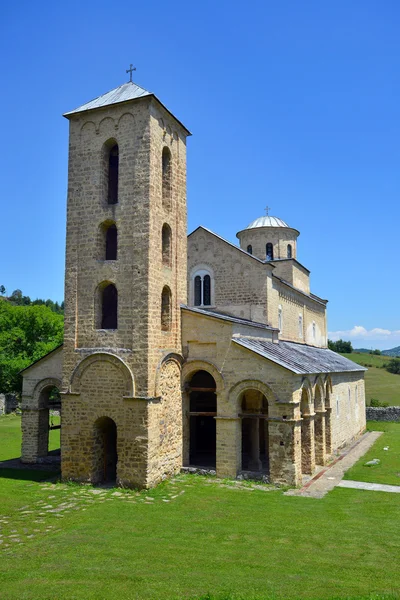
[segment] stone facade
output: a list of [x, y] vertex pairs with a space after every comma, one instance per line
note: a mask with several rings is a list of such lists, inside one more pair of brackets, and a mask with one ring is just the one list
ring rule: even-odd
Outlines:
[[[189, 132], [154, 96], [133, 84], [127, 84], [67, 115], [70, 123], [65, 290], [65, 344], [24, 371], [22, 432], [22, 458], [26, 463], [41, 460], [48, 452], [50, 392], [55, 387], [61, 391], [61, 463], [63, 479], [97, 483], [108, 479], [124, 486], [150, 487], [184, 467], [215, 468], [219, 476], [263, 476], [277, 483], [298, 485], [304, 473], [312, 473], [316, 464], [325, 464], [336, 450], [359, 435], [365, 427], [365, 395], [362, 369], [348, 361], [345, 373], [325, 368], [299, 371], [274, 359], [272, 349], [286, 341], [300, 343], [305, 350], [326, 348], [326, 301], [310, 293], [309, 271], [297, 261], [297, 231], [287, 226], [245, 229], [239, 233], [240, 249], [201, 226], [186, 238], [186, 138]], [[269, 344], [271, 358], [251, 350], [251, 342]], [[266, 260], [266, 242], [273, 245], [273, 260]]]

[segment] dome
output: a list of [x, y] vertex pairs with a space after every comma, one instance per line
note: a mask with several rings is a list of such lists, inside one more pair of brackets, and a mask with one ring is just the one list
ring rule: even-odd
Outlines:
[[249, 224], [246, 228], [247, 229], [259, 228], [264, 227], [289, 227], [289, 225], [279, 218], [272, 216], [263, 216], [258, 218]]

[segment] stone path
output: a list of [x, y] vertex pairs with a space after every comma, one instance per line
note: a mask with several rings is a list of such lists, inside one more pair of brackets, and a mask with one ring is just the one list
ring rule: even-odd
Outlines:
[[349, 480], [344, 480], [337, 484], [337, 487], [366, 490], [369, 491], [378, 491], [396, 493], [400, 493], [400, 486], [394, 485], [381, 484], [375, 483], [361, 482]]
[[341, 482], [344, 474], [359, 458], [361, 458], [383, 433], [374, 431], [365, 433], [359, 440], [344, 450], [342, 454], [328, 466], [323, 468], [317, 474], [300, 489], [292, 490], [288, 490], [284, 495], [290, 495], [314, 498], [322, 498], [330, 491]]

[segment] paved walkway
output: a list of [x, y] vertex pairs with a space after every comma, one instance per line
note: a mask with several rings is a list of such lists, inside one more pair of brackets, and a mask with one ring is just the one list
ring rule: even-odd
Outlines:
[[322, 498], [330, 491], [341, 482], [344, 474], [359, 458], [361, 458], [380, 436], [383, 433], [374, 431], [365, 433], [361, 438], [343, 451], [341, 455], [328, 466], [323, 468], [311, 479], [302, 488], [294, 490], [290, 490], [285, 494], [315, 498]]
[[337, 487], [366, 490], [369, 491], [379, 491], [395, 493], [400, 493], [400, 486], [374, 483], [361, 482], [349, 480], [343, 480], [337, 484]]

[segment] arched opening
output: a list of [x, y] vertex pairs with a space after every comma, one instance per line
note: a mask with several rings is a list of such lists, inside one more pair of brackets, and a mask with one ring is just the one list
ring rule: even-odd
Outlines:
[[269, 473], [269, 441], [268, 418], [268, 402], [266, 397], [259, 391], [254, 389], [250, 389], [243, 392], [240, 399], [241, 413], [242, 447], [241, 455], [242, 459], [242, 470], [247, 471]]
[[42, 458], [47, 457], [49, 461], [59, 462], [60, 458], [60, 440], [61, 418], [61, 399], [58, 387], [53, 385], [49, 385], [40, 392], [39, 401], [38, 456]]
[[303, 337], [303, 316], [301, 315], [299, 315], [298, 322], [298, 334], [300, 339], [304, 338]]
[[105, 482], [110, 483], [116, 482], [118, 457], [117, 450], [117, 428], [115, 423], [110, 417], [101, 417], [94, 423], [93, 442], [93, 468], [92, 483], [101, 483]]
[[168, 286], [164, 286], [162, 291], [161, 302], [161, 331], [170, 331], [171, 327], [172, 315], [172, 308], [171, 291]]
[[252, 254], [252, 245], [248, 245], [247, 248], [247, 252], [250, 254]]
[[325, 464], [326, 457], [325, 450], [326, 452], [325, 431], [325, 417], [324, 402], [320, 385], [317, 385], [315, 391], [314, 407], [315, 413], [314, 431], [315, 439], [315, 459], [317, 464], [321, 465]]
[[287, 258], [291, 259], [292, 257], [292, 246], [293, 245], [289, 244], [287, 246]]
[[312, 474], [315, 468], [314, 432], [314, 425], [313, 416], [311, 413], [311, 407], [308, 396], [307, 389], [303, 387], [302, 391], [300, 408], [301, 414], [301, 454], [302, 470], [303, 474]]
[[279, 332], [282, 332], [283, 324], [283, 312], [282, 307], [283, 306], [279, 305], [278, 310], [278, 326]]
[[215, 468], [216, 464], [216, 424], [215, 417], [217, 413], [217, 407], [216, 384], [214, 379], [207, 371], [199, 370], [192, 377], [188, 385], [189, 399], [189, 462], [191, 466]]
[[170, 267], [172, 266], [172, 234], [171, 229], [169, 225], [165, 223], [162, 228], [162, 262], [163, 266]]
[[267, 243], [266, 246], [266, 260], [273, 260], [274, 256], [273, 249], [273, 244], [271, 243]]
[[107, 163], [107, 200], [108, 204], [112, 205], [118, 203], [118, 191], [119, 169], [119, 151], [118, 144], [114, 144], [109, 146], [106, 159]]
[[114, 330], [118, 328], [118, 293], [114, 284], [105, 282], [99, 286], [97, 291], [96, 312], [96, 325], [97, 329], [107, 329]]
[[171, 153], [168, 147], [164, 147], [162, 153], [162, 202], [165, 209], [171, 210], [172, 183], [172, 174], [171, 157]]
[[194, 302], [194, 306], [198, 306], [200, 307], [207, 306], [211, 306], [212, 302], [212, 286], [211, 277], [209, 273], [204, 270], [200, 270], [195, 274], [193, 281], [194, 288], [193, 292]]

